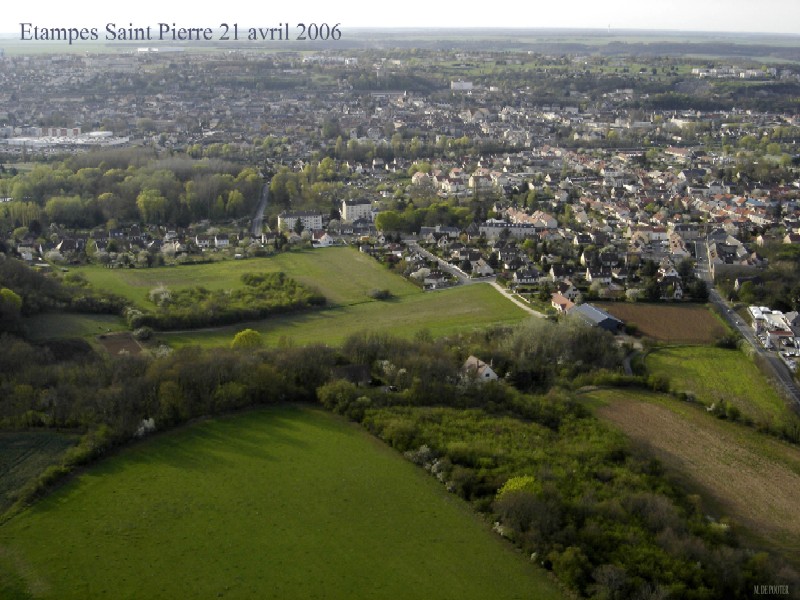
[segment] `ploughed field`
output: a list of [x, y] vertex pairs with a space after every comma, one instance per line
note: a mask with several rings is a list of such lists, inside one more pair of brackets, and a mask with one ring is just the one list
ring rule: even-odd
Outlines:
[[628, 324], [635, 324], [641, 334], [661, 342], [695, 344], [711, 344], [728, 332], [726, 326], [704, 306], [694, 305], [673, 305], [621, 302], [619, 303], [596, 303], [599, 307]]
[[599, 417], [611, 423], [661, 461], [672, 475], [681, 478], [689, 488], [700, 492], [705, 506], [719, 518], [726, 517], [734, 523], [746, 527], [747, 535], [762, 545], [779, 551], [796, 565], [800, 563], [800, 521], [797, 517], [800, 512], [800, 450], [796, 447], [761, 434], [751, 428], [715, 418], [698, 405], [679, 401], [666, 395], [635, 391], [609, 389], [590, 392], [584, 396], [591, 400]]

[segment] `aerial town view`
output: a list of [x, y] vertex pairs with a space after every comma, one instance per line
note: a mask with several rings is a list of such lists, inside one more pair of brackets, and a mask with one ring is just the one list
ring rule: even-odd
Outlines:
[[311, 1], [302, 18], [205, 10], [162, 11], [147, 0], [135, 19], [101, 7], [74, 15], [57, 6], [13, 8], [0, 18], [0, 599], [346, 598], [351, 599], [689, 599], [800, 598], [800, 7], [766, 0], [758, 10], [681, 1], [658, 19], [640, 3], [612, 0], [608, 7], [578, 0], [574, 14], [540, 6], [478, 17], [411, 2], [395, 19]]

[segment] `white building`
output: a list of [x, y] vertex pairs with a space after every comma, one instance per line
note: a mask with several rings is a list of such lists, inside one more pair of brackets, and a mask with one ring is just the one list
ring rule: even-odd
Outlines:
[[297, 222], [300, 221], [304, 230], [313, 230], [322, 228], [322, 213], [302, 211], [296, 211], [294, 212], [287, 212], [281, 213], [278, 217], [278, 229], [281, 231], [294, 231]]
[[360, 219], [363, 219], [371, 221], [373, 217], [372, 210], [372, 205], [370, 201], [366, 200], [343, 200], [341, 207], [341, 220], [347, 222], [353, 222]]

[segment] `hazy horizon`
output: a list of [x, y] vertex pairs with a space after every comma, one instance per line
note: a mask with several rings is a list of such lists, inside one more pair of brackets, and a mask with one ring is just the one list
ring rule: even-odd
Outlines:
[[602, 3], [591, 0], [574, 0], [565, 11], [561, 5], [532, 2], [511, 2], [497, 9], [471, 10], [458, 5], [411, 0], [378, 13], [373, 3], [360, 0], [339, 5], [322, 0], [308, 0], [300, 5], [260, 11], [244, 0], [230, 0], [224, 4], [183, 6], [152, 0], [139, 0], [134, 8], [93, 0], [76, 7], [54, 0], [30, 3], [14, 3], [5, 7], [0, 16], [0, 33], [20, 37], [20, 23], [47, 28], [104, 28], [108, 22], [118, 27], [143, 27], [164, 23], [181, 27], [208, 27], [216, 29], [223, 23], [236, 23], [249, 27], [277, 27], [279, 23], [315, 23], [340, 24], [340, 29], [430, 29], [434, 30], [485, 29], [558, 30], [590, 30], [618, 32], [633, 31], [800, 35], [800, 3], [786, 0], [761, 0], [755, 12], [752, 1], [741, 0], [674, 0], [665, 11], [664, 3], [647, 0], [612, 0]]

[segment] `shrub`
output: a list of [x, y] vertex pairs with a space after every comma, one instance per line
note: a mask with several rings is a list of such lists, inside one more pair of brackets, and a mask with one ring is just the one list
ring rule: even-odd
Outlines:
[[510, 477], [497, 493], [497, 499], [501, 499], [506, 494], [517, 492], [525, 492], [530, 494], [534, 494], [540, 489], [535, 479], [533, 476], [525, 475], [523, 476]]
[[149, 340], [152, 336], [153, 332], [152, 328], [148, 327], [142, 327], [135, 330], [133, 334], [134, 338], [139, 341], [145, 341]]
[[340, 414], [344, 413], [351, 403], [355, 401], [359, 394], [357, 386], [350, 382], [342, 379], [338, 379], [317, 388], [317, 397], [320, 403], [327, 409]]
[[368, 296], [373, 299], [378, 300], [389, 300], [392, 296], [391, 292], [387, 289], [373, 289], [368, 292]]
[[260, 333], [252, 329], [248, 328], [237, 333], [231, 343], [231, 348], [236, 349], [252, 349], [260, 347], [263, 345], [263, 340]]
[[414, 422], [403, 418], [396, 418], [387, 423], [380, 436], [393, 447], [403, 452], [409, 450], [415, 446], [415, 439], [417, 428]]

